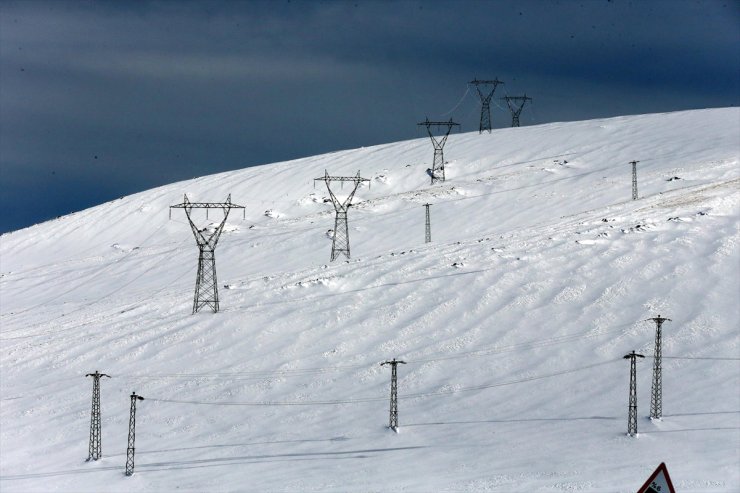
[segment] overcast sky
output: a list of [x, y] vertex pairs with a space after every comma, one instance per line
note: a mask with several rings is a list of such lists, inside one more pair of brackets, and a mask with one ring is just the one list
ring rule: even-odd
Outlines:
[[[521, 125], [708, 107], [737, 106], [740, 98], [740, 1], [487, 1], [329, 2], [309, 1], [144, 2], [1, 1], [0, 10], [0, 232], [15, 229], [162, 184], [218, 172], [338, 150], [420, 137], [417, 121], [455, 117], [465, 131], [478, 130], [479, 104], [465, 84], [475, 77], [504, 80], [494, 96], [527, 94], [535, 100], [522, 114]], [[509, 126], [511, 119], [505, 109], [493, 106], [493, 127]]]

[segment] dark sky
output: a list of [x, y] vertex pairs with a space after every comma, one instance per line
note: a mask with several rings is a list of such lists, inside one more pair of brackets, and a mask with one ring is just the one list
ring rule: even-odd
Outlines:
[[[265, 163], [422, 136], [415, 124], [425, 118], [459, 120], [463, 131], [477, 130], [479, 111], [473, 92], [464, 97], [467, 82], [475, 77], [503, 79], [494, 97], [527, 94], [535, 100], [522, 114], [521, 125], [708, 107], [737, 106], [740, 98], [740, 1], [490, 1], [326, 2], [312, 1], [144, 2], [1, 1], [0, 10], [0, 232], [12, 230], [145, 189], [183, 179]], [[510, 118], [504, 109], [493, 106], [494, 127], [509, 126]]]

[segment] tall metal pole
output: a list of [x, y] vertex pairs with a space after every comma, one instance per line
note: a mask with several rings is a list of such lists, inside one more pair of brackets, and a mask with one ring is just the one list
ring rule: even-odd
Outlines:
[[392, 373], [391, 378], [390, 401], [389, 427], [396, 432], [398, 432], [398, 401], [397, 392], [398, 388], [397, 381], [397, 364], [406, 364], [406, 362], [395, 359], [381, 363], [381, 366], [390, 365]]
[[[245, 209], [244, 207], [231, 202], [230, 193], [224, 203], [204, 203], [190, 202], [186, 194], [182, 203], [170, 207], [170, 218], [172, 208], [179, 208], [184, 209], [199, 250], [198, 266], [192, 313], [194, 314], [207, 305], [214, 313], [219, 311], [218, 285], [215, 261], [215, 249], [223, 230], [231, 209]], [[200, 229], [196, 226], [191, 214], [193, 209], [206, 209], [206, 215], [210, 208], [221, 208], [224, 214], [223, 218], [213, 231], [209, 233], [207, 228]]]
[[655, 322], [656, 326], [654, 354], [653, 367], [653, 375], [651, 393], [650, 419], [662, 419], [662, 324], [666, 321], [672, 320], [659, 316], [649, 319]]
[[[453, 127], [458, 127], [461, 125], [452, 121], [453, 120], [439, 122], [431, 121], [427, 118], [424, 122], [418, 123], [417, 126], [425, 126], [434, 148], [434, 153], [432, 167], [428, 171], [430, 175], [432, 185], [438, 181], [445, 181], [445, 170], [444, 147], [446, 142]], [[443, 129], [438, 133], [444, 133], [444, 136], [436, 137], [432, 128], [436, 129]]]
[[135, 441], [136, 406], [137, 400], [144, 400], [144, 398], [133, 392], [130, 397], [131, 401], [130, 414], [127, 451], [126, 468], [125, 475], [129, 476], [133, 475], [134, 471]]
[[532, 101], [532, 98], [525, 95], [523, 96], [507, 96], [501, 99], [506, 101], [511, 113], [512, 117], [512, 122], [511, 127], [520, 127], [520, 115], [527, 101]]
[[100, 377], [110, 377], [109, 375], [100, 373], [96, 370], [95, 373], [86, 374], [86, 377], [93, 377], [92, 401], [90, 427], [89, 446], [89, 453], [87, 461], [100, 459], [102, 456], [102, 443], [101, 420], [100, 389]]
[[431, 234], [430, 211], [430, 205], [432, 204], [426, 203], [428, 204], [424, 204], [424, 206], [426, 210], [425, 233], [425, 243], [430, 243], [431, 241]]
[[630, 380], [629, 395], [628, 418], [628, 435], [633, 437], [637, 435], [637, 400], [636, 377], [636, 358], [644, 358], [644, 356], [633, 351], [632, 352], [624, 356], [624, 359], [630, 359]]
[[[481, 110], [479, 130], [479, 134], [486, 130], [490, 134], [492, 130], [490, 111], [490, 102], [495, 90], [499, 84], [503, 84], [503, 82], [498, 80], [497, 78], [493, 80], [479, 80], [476, 78], [469, 84], [474, 85], [481, 101]], [[483, 87], [484, 91], [481, 91], [481, 87]]]
[[630, 163], [632, 166], [632, 200], [637, 200], [638, 198], [637, 178], [636, 165], [639, 161], [631, 161]]
[[[335, 209], [335, 224], [330, 261], [335, 261], [342, 253], [348, 260], [350, 257], [350, 250], [348, 220], [347, 212], [351, 206], [351, 202], [359, 186], [364, 182], [369, 182], [370, 180], [366, 178], [361, 178], [359, 169], [356, 176], [329, 176], [325, 169], [325, 176], [314, 179], [314, 183], [317, 181], [324, 181]], [[354, 187], [351, 193], [344, 200], [340, 200], [334, 193], [330, 186], [331, 181], [339, 182], [343, 185], [345, 181], [354, 183]]]

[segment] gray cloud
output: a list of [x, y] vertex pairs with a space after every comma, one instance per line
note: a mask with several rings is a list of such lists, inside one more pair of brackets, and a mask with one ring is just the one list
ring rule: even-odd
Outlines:
[[[525, 124], [703, 107], [737, 105], [739, 90], [740, 8], [736, 2], [614, 2], [432, 2], [232, 2], [3, 2], [0, 6], [0, 168], [3, 185], [0, 205], [14, 211], [0, 223], [1, 232], [160, 184], [209, 173], [329, 151], [420, 136], [414, 124], [420, 119], [450, 114], [473, 77], [499, 77], [506, 81], [501, 94], [527, 93], [536, 99], [522, 117]], [[451, 113], [467, 131], [477, 128], [476, 100], [469, 96]], [[508, 115], [497, 107], [493, 118], [496, 126], [507, 126]]]

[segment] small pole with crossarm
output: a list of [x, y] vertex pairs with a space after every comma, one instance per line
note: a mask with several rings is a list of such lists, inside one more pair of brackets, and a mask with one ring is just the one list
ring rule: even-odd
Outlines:
[[629, 395], [628, 418], [628, 435], [633, 437], [637, 435], [637, 401], [636, 378], [636, 358], [644, 358], [644, 356], [633, 351], [632, 352], [624, 356], [624, 359], [630, 359], [630, 380]]
[[650, 419], [662, 419], [662, 324], [666, 321], [671, 321], [670, 319], [659, 316], [647, 320], [655, 321], [656, 327], [653, 368], [653, 375], [651, 390]]
[[125, 472], [126, 476], [131, 476], [134, 472], [135, 440], [136, 410], [136, 403], [140, 400], [144, 400], [143, 396], [138, 396], [134, 391], [130, 397], [131, 401], [130, 414], [127, 451], [126, 468]]
[[381, 366], [390, 365], [392, 370], [391, 378], [390, 401], [390, 408], [389, 427], [396, 432], [398, 432], [398, 398], [397, 393], [398, 389], [397, 378], [397, 364], [406, 364], [406, 362], [395, 359], [381, 363]]
[[96, 460], [102, 458], [102, 443], [101, 420], [100, 387], [100, 381], [101, 377], [111, 378], [109, 375], [95, 371], [95, 373], [86, 374], [86, 377], [93, 377], [92, 401], [89, 443], [89, 453], [87, 461]]

